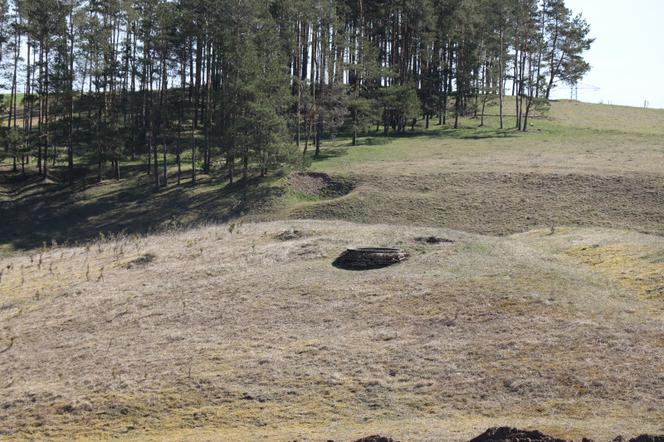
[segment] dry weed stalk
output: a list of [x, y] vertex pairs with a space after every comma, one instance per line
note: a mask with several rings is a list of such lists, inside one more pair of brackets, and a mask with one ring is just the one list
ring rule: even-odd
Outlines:
[[10, 337], [10, 341], [9, 343], [4, 349], [0, 350], [0, 354], [2, 354], [8, 351], [12, 348], [14, 344], [15, 338], [16, 337], [12, 336]]

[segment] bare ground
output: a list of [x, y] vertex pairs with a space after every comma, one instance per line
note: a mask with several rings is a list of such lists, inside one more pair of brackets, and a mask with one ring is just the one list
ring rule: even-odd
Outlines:
[[[498, 238], [443, 229], [312, 221], [294, 221], [214, 227], [142, 238], [128, 237], [80, 248], [56, 248], [4, 260], [0, 296], [0, 438], [104, 438], [203, 440], [346, 440], [377, 433], [403, 440], [468, 440], [493, 425], [537, 428], [556, 437], [609, 439], [618, 434], [662, 433], [664, 418], [664, 239], [658, 236], [603, 229], [557, 228], [553, 234], [547, 229]], [[346, 272], [330, 266], [334, 258], [349, 245], [398, 246], [410, 252], [412, 258], [397, 266], [369, 272]], [[415, 239], [431, 235], [456, 242], [425, 245]], [[276, 238], [283, 231], [304, 231], [302, 237], [284, 242]]]

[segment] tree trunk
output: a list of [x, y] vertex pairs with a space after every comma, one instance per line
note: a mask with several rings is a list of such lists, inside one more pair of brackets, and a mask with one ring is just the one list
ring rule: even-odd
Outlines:
[[74, 46], [75, 42], [74, 29], [74, 5], [72, 2], [70, 11], [69, 20], [70, 48], [69, 46], [69, 67], [68, 98], [68, 141], [67, 152], [69, 176], [69, 185], [73, 187], [74, 181], [74, 151], [73, 147], [74, 103], [73, 91], [74, 79]]
[[504, 62], [504, 32], [501, 25], [500, 36], [499, 59], [499, 123], [500, 129], [504, 129], [504, 89], [505, 85], [504, 74], [505, 67]]

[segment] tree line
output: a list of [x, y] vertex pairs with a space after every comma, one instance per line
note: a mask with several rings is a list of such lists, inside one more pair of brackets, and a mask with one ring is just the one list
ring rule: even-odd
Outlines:
[[[458, 125], [461, 117], [474, 116], [482, 126], [488, 105], [497, 105], [500, 128], [506, 128], [506, 114], [514, 117], [516, 129], [526, 131], [534, 109], [547, 101], [554, 86], [561, 82], [575, 85], [590, 68], [582, 56], [592, 43], [587, 22], [567, 8], [563, 0], [0, 0], [0, 72], [5, 99], [0, 100], [2, 155], [15, 172], [24, 174], [29, 165], [44, 178], [62, 160], [70, 184], [75, 180], [77, 164], [95, 165], [98, 179], [121, 176], [121, 165], [142, 160], [157, 189], [174, 179], [180, 184], [185, 169], [194, 184], [198, 174], [220, 169], [231, 183], [255, 173], [263, 175], [281, 163], [320, 153], [321, 139], [343, 130], [350, 134], [355, 145], [359, 135], [375, 129], [387, 135], [403, 132], [420, 124]], [[509, 110], [505, 109], [507, 95], [515, 97]]]

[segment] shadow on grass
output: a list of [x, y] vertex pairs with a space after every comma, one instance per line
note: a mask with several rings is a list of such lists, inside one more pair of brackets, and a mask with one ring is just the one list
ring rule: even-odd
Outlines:
[[150, 176], [135, 176], [119, 182], [114, 181], [101, 183], [80, 182], [74, 189], [62, 184], [49, 184], [19, 198], [0, 202], [0, 217], [2, 224], [0, 231], [0, 244], [7, 244], [18, 250], [30, 250], [54, 242], [61, 244], [83, 242], [97, 238], [102, 234], [143, 234], [171, 227], [178, 227], [209, 222], [224, 222], [264, 208], [283, 193], [283, 189], [275, 184], [275, 178], [256, 178], [230, 186], [221, 184], [223, 178], [201, 176], [201, 184], [192, 187], [187, 181], [181, 186], [171, 186], [159, 192], [154, 192]]
[[436, 137], [441, 137], [455, 139], [465, 139], [474, 140], [518, 137], [521, 133], [516, 129], [506, 129], [472, 128], [461, 128], [459, 129], [447, 128], [436, 130], [437, 134]]
[[326, 141], [318, 156], [311, 155], [311, 161], [316, 162], [323, 162], [327, 160], [341, 157], [347, 155], [351, 149], [376, 146], [386, 146], [400, 139], [423, 138], [429, 138], [433, 139], [444, 138], [462, 140], [482, 140], [512, 138], [522, 135], [517, 129], [500, 129], [484, 127], [463, 127], [456, 129], [446, 126], [427, 129], [407, 130], [408, 131], [398, 133], [392, 132], [386, 136], [381, 132], [374, 131], [357, 138], [355, 146], [344, 138]]
[[434, 138], [473, 139], [510, 138], [519, 136], [522, 133], [515, 128], [502, 129], [487, 127], [465, 126], [455, 129], [449, 126], [433, 126], [428, 129], [418, 128], [414, 130], [407, 130], [403, 132], [391, 132], [386, 136], [381, 132], [373, 131], [358, 137], [356, 146], [351, 146], [350, 142], [343, 145], [347, 147], [386, 145], [398, 139], [419, 138]]
[[322, 162], [330, 159], [337, 158], [348, 155], [348, 147], [328, 146], [323, 146], [318, 156], [312, 156], [311, 159], [312, 162]]
[[[0, 172], [0, 245], [10, 245], [19, 250], [33, 249], [43, 244], [87, 241], [108, 233], [142, 234], [172, 226], [180, 226], [208, 222], [223, 222], [249, 214], [259, 214], [283, 194], [284, 189], [276, 184], [277, 178], [257, 178], [230, 186], [224, 184], [225, 176], [201, 176], [201, 182], [194, 187], [189, 184], [189, 174], [183, 174], [183, 186], [171, 186], [159, 192], [153, 192], [152, 178], [144, 174], [147, 166], [137, 161], [122, 164], [123, 179], [119, 181], [108, 180], [98, 184], [96, 178], [97, 171], [93, 162], [82, 170], [83, 175], [72, 188], [66, 185], [62, 170], [52, 169], [51, 173], [56, 180], [44, 181], [33, 174], [24, 177], [8, 172]], [[475, 127], [456, 129], [438, 126], [427, 130], [418, 130], [384, 136], [379, 132], [371, 132], [358, 139], [358, 145], [352, 148], [348, 139], [341, 138], [336, 142], [326, 142], [319, 156], [311, 161], [319, 162], [348, 155], [350, 149], [386, 145], [403, 138], [423, 138], [487, 139], [519, 136], [517, 131]], [[176, 179], [171, 175], [168, 182], [174, 183]]]

